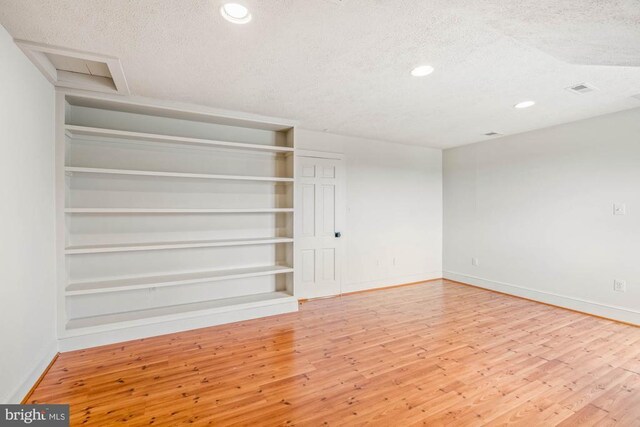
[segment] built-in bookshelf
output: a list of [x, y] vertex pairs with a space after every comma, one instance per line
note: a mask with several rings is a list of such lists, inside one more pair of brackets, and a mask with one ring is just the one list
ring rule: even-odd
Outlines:
[[202, 109], [169, 107], [145, 101], [64, 91], [58, 93], [57, 167], [59, 298], [59, 332], [64, 350], [297, 310], [293, 281], [294, 142], [292, 125], [247, 117], [235, 117]]

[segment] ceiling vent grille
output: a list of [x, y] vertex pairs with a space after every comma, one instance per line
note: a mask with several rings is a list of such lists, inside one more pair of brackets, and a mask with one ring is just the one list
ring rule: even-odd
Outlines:
[[584, 94], [598, 90], [594, 87], [586, 83], [580, 83], [566, 88], [568, 91], [579, 94]]
[[26, 55], [54, 86], [126, 95], [130, 94], [121, 64], [119, 59], [104, 55], [51, 46], [43, 44], [20, 40], [15, 40], [16, 43]]

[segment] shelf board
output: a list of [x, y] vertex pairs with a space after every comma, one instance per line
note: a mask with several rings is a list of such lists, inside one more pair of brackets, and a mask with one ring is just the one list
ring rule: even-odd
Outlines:
[[119, 244], [72, 246], [65, 248], [66, 255], [79, 254], [89, 254], [119, 252], [140, 251], [147, 251], [173, 249], [216, 247], [256, 245], [260, 245], [282, 243], [289, 243], [293, 242], [293, 238], [285, 237], [273, 237], [269, 238], [255, 238], [224, 240], [210, 240], [161, 242], [141, 243]]
[[288, 147], [234, 142], [175, 136], [109, 129], [72, 125], [65, 125], [66, 132], [70, 137], [83, 136], [104, 137], [120, 139], [129, 139], [150, 142], [166, 143], [199, 146], [205, 146], [227, 148], [241, 150], [248, 150], [261, 152], [284, 153], [293, 152], [294, 148]]
[[254, 213], [289, 213], [293, 212], [293, 208], [255, 208], [207, 209], [167, 209], [145, 208], [65, 208], [65, 213], [72, 214], [192, 214], [209, 213], [213, 214]]
[[70, 283], [66, 289], [66, 296], [73, 296], [125, 291], [192, 284], [199, 283], [279, 274], [294, 272], [292, 267], [277, 265], [270, 266], [194, 272], [157, 276], [145, 276], [114, 280]]
[[272, 292], [266, 293], [185, 304], [169, 306], [119, 313], [72, 319], [68, 321], [66, 327], [66, 331], [76, 331], [84, 329], [103, 330], [149, 324], [225, 312], [296, 302], [296, 298], [284, 292]]
[[266, 177], [254, 176], [232, 175], [208, 174], [187, 173], [169, 172], [134, 170], [111, 169], [101, 168], [73, 167], [65, 167], [66, 173], [80, 173], [95, 174], [118, 175], [145, 176], [182, 178], [195, 179], [233, 180], [244, 181], [286, 182], [293, 182], [294, 178], [278, 177]]

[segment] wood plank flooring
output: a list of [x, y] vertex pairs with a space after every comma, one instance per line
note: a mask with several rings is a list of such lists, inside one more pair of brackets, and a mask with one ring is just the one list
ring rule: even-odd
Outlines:
[[300, 312], [61, 354], [31, 397], [32, 402], [70, 403], [72, 425], [110, 425], [115, 424], [172, 426], [190, 422], [199, 425], [372, 425], [376, 426], [439, 425], [470, 426], [508, 424], [534, 426], [571, 425], [640, 426], [640, 328], [441, 280], [422, 284], [306, 302]]

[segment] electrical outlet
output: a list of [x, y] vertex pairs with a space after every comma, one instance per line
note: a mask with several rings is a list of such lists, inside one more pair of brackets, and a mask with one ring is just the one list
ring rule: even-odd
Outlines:
[[477, 258], [472, 258], [472, 265], [475, 266], [479, 266], [479, 259]]
[[626, 292], [626, 281], [622, 280], [614, 280], [614, 291], [619, 292]]
[[613, 214], [616, 215], [626, 215], [626, 204], [622, 203], [614, 203], [613, 208]]

